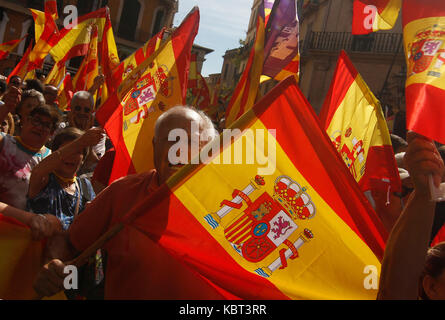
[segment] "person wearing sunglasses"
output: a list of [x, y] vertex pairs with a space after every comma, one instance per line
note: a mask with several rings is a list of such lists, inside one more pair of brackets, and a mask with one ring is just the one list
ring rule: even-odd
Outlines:
[[[94, 123], [94, 99], [91, 93], [87, 91], [79, 91], [74, 93], [70, 106], [71, 110], [68, 116], [69, 127], [74, 127], [79, 129], [85, 131], [93, 127]], [[95, 167], [100, 159], [104, 154], [106, 149], [105, 146], [106, 138], [105, 133], [102, 139], [95, 145], [91, 147], [91, 151], [85, 160], [84, 164], [79, 173], [80, 174], [86, 174], [91, 177]]]
[[[51, 153], [51, 150], [45, 146], [54, 131], [59, 120], [58, 112], [49, 106], [43, 105], [34, 108], [26, 118], [22, 119], [22, 129], [19, 136], [14, 136], [0, 132], [0, 201], [22, 210], [26, 209], [26, 195], [28, 191], [29, 181], [32, 169], [41, 161]], [[0, 108], [8, 108], [9, 99], [7, 104]]]

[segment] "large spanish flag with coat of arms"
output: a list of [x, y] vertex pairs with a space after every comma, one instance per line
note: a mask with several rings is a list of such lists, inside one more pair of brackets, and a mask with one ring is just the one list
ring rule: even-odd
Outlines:
[[[159, 48], [131, 71], [115, 92], [96, 113], [96, 117], [106, 130], [116, 149], [116, 155], [112, 172], [109, 182], [131, 173], [147, 171], [154, 168], [152, 153], [152, 140], [154, 132], [154, 125], [158, 117], [169, 108], [178, 105], [185, 104], [188, 71], [192, 45], [199, 28], [199, 9], [195, 6], [183, 22]], [[157, 42], [157, 35], [153, 43]]]
[[444, 144], [445, 140], [445, 132], [443, 122], [445, 118], [445, 110], [443, 106], [445, 102], [445, 2], [432, 0], [408, 0], [403, 2], [403, 27], [405, 51], [407, 64], [406, 99], [407, 129], [411, 130]]
[[[240, 129], [233, 140], [224, 145], [224, 134], [201, 150], [201, 164], [187, 165], [150, 196], [124, 217], [123, 221], [154, 239], [174, 257], [198, 273], [226, 298], [259, 299], [375, 299], [377, 291], [367, 285], [367, 267], [374, 266], [377, 272], [383, 254], [386, 234], [379, 220], [339, 157], [329, 138], [319, 124], [317, 117], [299, 89], [295, 77], [289, 77], [277, 86], [255, 106], [232, 125], [231, 129]], [[223, 159], [231, 159], [238, 148], [243, 145], [243, 159], [256, 153], [256, 161], [233, 165]], [[163, 214], [164, 210], [169, 211], [165, 229], [153, 228], [153, 214]], [[212, 156], [205, 160], [211, 151]]]
[[382, 191], [401, 192], [401, 183], [391, 143], [389, 131], [386, 122], [380, 103], [375, 97], [344, 51], [340, 55], [331, 85], [320, 114], [321, 124], [331, 139], [352, 175], [363, 191], [380, 189]]

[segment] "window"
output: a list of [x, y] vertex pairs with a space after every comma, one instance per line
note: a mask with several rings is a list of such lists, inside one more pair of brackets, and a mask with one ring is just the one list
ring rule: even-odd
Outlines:
[[44, 9], [44, 0], [29, 0], [27, 1], [27, 5], [30, 9], [31, 8], [43, 11]]
[[118, 33], [119, 37], [129, 40], [134, 41], [135, 37], [136, 31], [139, 15], [141, 8], [141, 6], [138, 0], [125, 0], [123, 8], [119, 25]]
[[157, 34], [162, 28], [163, 24], [163, 20], [165, 13], [163, 9], [159, 9], [161, 10], [156, 11], [155, 19], [153, 27], [152, 34], [153, 35]]
[[80, 16], [84, 15], [88, 13], [92, 12], [94, 1], [88, 0], [78, 0], [77, 4], [78, 14]]

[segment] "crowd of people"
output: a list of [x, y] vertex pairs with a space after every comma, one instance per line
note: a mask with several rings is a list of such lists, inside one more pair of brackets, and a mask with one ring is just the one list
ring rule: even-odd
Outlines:
[[[34, 288], [40, 297], [51, 296], [63, 289], [65, 263], [73, 259], [86, 249], [144, 198], [155, 190], [181, 167], [169, 164], [168, 153], [171, 144], [167, 138], [170, 130], [180, 128], [191, 134], [201, 135], [210, 129], [210, 138], [216, 138], [224, 125], [224, 119], [215, 126], [204, 113], [185, 106], [174, 107], [163, 113], [156, 122], [153, 144], [154, 170], [126, 177], [108, 185], [115, 152], [103, 129], [95, 121], [95, 103], [91, 90], [74, 93], [68, 112], [61, 112], [57, 105], [57, 88], [35, 80], [23, 80], [15, 75], [9, 82], [0, 79], [0, 213], [16, 219], [30, 227], [33, 240], [47, 239], [42, 269], [35, 281]], [[445, 243], [441, 242], [430, 248], [433, 239], [444, 224], [445, 205], [430, 201], [428, 178], [431, 174], [437, 187], [444, 178], [444, 148], [421, 136], [410, 132], [406, 140], [393, 135], [392, 143], [403, 186], [402, 193], [372, 194], [375, 209], [390, 234], [383, 259], [378, 299], [445, 299]], [[173, 258], [156, 244], [156, 238], [150, 238], [133, 228], [126, 228], [109, 241], [114, 245], [97, 250], [81, 268], [79, 289], [65, 291], [68, 298], [106, 299], [221, 299], [221, 295], [207, 282]], [[168, 212], [159, 212], [153, 218], [153, 230], [162, 229], [168, 218]], [[138, 259], [149, 251], [152, 258], [148, 264], [146, 259]], [[132, 277], [140, 270], [147, 276], [143, 279]], [[94, 86], [100, 86], [103, 81], [99, 76]], [[190, 133], [192, 127], [199, 128], [197, 133]], [[390, 201], [378, 201], [382, 197]]]

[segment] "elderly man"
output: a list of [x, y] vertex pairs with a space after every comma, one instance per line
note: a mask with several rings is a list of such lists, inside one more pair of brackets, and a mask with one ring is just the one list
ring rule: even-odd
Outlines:
[[[65, 275], [63, 271], [65, 266], [61, 260], [67, 261], [90, 246], [105, 232], [134, 207], [162, 184], [182, 166], [169, 163], [169, 151], [173, 143], [168, 141], [168, 133], [174, 129], [183, 129], [191, 136], [202, 136], [205, 132], [211, 141], [218, 134], [211, 122], [206, 116], [190, 108], [184, 107], [174, 107], [166, 112], [157, 120], [153, 142], [155, 170], [126, 177], [115, 182], [102, 192], [93, 202], [88, 205], [82, 214], [76, 218], [65, 236], [65, 245], [58, 258], [45, 265], [35, 282], [34, 288], [41, 296], [50, 296], [61, 290]], [[105, 282], [105, 299], [221, 299], [216, 290], [191, 270], [172, 257], [157, 244], [155, 236], [143, 233], [134, 227], [127, 226], [104, 246], [108, 255], [107, 260]], [[161, 230], [168, 218], [166, 211], [153, 213], [149, 228], [155, 230]], [[189, 161], [195, 154], [189, 153]], [[142, 258], [149, 255], [150, 259]], [[201, 149], [205, 142], [200, 144]]]
[[[70, 106], [71, 110], [68, 116], [68, 125], [85, 131], [94, 126], [94, 99], [91, 93], [87, 91], [78, 91], [73, 94]], [[106, 142], [106, 136], [104, 135], [102, 140], [97, 145], [92, 147], [88, 157], [85, 162], [80, 172], [82, 174], [86, 173], [91, 176], [98, 161], [104, 154], [106, 150], [105, 144]]]

